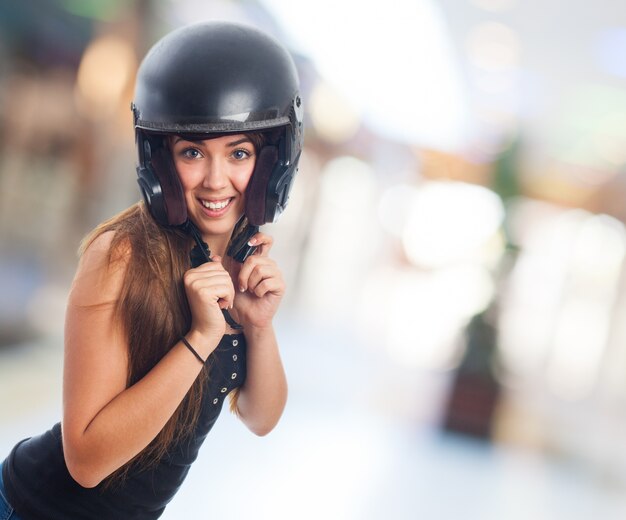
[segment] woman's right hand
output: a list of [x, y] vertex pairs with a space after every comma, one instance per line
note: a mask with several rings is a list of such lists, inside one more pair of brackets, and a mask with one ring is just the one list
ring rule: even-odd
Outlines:
[[[128, 377], [132, 356], [137, 354], [130, 351], [129, 336], [133, 331], [126, 331], [118, 306], [124, 292], [131, 250], [125, 242], [111, 253], [111, 243], [115, 232], [107, 231], [96, 238], [87, 248], [80, 261], [70, 294], [66, 313], [63, 403], [63, 452], [70, 475], [82, 486], [91, 488], [132, 459], [152, 442], [178, 408], [203, 368], [179, 341], [177, 348], [172, 347], [154, 366], [137, 381], [129, 385]], [[225, 328], [221, 307], [232, 304], [234, 291], [230, 277], [225, 272], [219, 260], [191, 270], [184, 275], [184, 285], [192, 313], [192, 328], [185, 336], [201, 357], [205, 360], [219, 343]], [[153, 305], [154, 294], [146, 297], [148, 305]]]
[[235, 292], [231, 277], [221, 264], [221, 257], [214, 256], [211, 262], [207, 262], [195, 268], [188, 270], [184, 275], [184, 285], [192, 316], [191, 332], [201, 335], [206, 340], [207, 348], [214, 349], [220, 341], [226, 330], [226, 323], [221, 309], [232, 308]]

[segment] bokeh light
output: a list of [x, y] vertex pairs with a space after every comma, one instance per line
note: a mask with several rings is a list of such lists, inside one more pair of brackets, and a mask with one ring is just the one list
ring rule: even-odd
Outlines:
[[424, 184], [419, 191], [410, 212], [403, 235], [403, 243], [408, 258], [418, 266], [434, 267], [474, 258], [478, 259], [491, 254], [492, 250], [488, 247], [490, 239], [496, 235], [503, 221], [504, 213], [500, 199], [491, 191], [479, 186], [455, 182], [430, 182]]
[[123, 94], [133, 78], [137, 65], [137, 61], [130, 43], [123, 38], [112, 35], [107, 35], [93, 41], [86, 50], [79, 66], [77, 78], [76, 102], [81, 112], [88, 118], [97, 120], [111, 116], [113, 109], [117, 108]]

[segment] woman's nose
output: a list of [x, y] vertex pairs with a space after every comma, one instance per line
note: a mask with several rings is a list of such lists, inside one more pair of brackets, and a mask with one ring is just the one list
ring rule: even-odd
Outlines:
[[208, 163], [204, 173], [203, 183], [203, 187], [213, 190], [219, 190], [227, 185], [227, 177], [228, 179], [226, 168], [227, 166], [218, 160], [210, 160]]

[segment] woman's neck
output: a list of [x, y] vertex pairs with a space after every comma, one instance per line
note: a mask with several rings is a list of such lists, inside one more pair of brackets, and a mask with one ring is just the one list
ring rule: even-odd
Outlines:
[[228, 245], [229, 237], [212, 235], [210, 236], [203, 236], [203, 240], [206, 242], [209, 247], [212, 256], [218, 255], [223, 258], [226, 254], [227, 247]]

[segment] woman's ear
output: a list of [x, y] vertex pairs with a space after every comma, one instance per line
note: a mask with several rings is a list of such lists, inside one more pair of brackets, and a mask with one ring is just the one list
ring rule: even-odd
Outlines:
[[153, 151], [150, 164], [159, 182], [162, 200], [165, 207], [167, 218], [166, 225], [177, 226], [183, 224], [187, 221], [187, 208], [181, 183], [174, 163], [171, 145], [174, 139], [170, 136], [166, 136], [163, 140], [162, 145]]
[[272, 145], [263, 147], [257, 157], [254, 170], [245, 192], [245, 214], [248, 218], [251, 224], [259, 226], [266, 223], [266, 210], [268, 186], [274, 168], [278, 159], [278, 151], [277, 147]]

